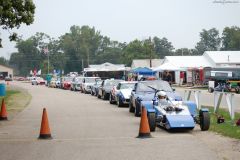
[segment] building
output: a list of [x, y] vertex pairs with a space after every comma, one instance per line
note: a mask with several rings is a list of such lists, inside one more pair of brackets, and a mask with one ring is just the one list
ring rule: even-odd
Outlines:
[[153, 59], [151, 60], [152, 66], [150, 66], [150, 59], [135, 59], [132, 61], [131, 68], [133, 69], [140, 68], [138, 67], [145, 68], [143, 67], [152, 68], [157, 67], [161, 65], [163, 60], [164, 59]]
[[3, 79], [8, 76], [8, 77], [12, 78], [13, 76], [13, 69], [12, 68], [1, 65], [0, 66], [0, 78]]
[[157, 77], [159, 78], [163, 78], [165, 73], [166, 72], [170, 72], [172, 76], [172, 81], [176, 83], [180, 83], [180, 72], [184, 72], [185, 78], [185, 83], [198, 83], [200, 80], [201, 84], [204, 80], [204, 69], [207, 68], [239, 68], [240, 70], [240, 51], [207, 51], [201, 56], [166, 56], [163, 60], [161, 65], [152, 69], [158, 72]]
[[203, 57], [205, 57], [213, 67], [240, 67], [240, 51], [206, 51], [205, 53], [204, 51]]

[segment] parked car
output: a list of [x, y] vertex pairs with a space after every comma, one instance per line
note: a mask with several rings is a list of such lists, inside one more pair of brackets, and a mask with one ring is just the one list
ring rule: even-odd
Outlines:
[[236, 68], [231, 68], [223, 69], [215, 68], [215, 70], [209, 71], [209, 75], [210, 75], [208, 83], [208, 91], [211, 93], [215, 91], [226, 92], [234, 92], [238, 94], [240, 93], [240, 70]]
[[71, 82], [73, 78], [71, 77], [63, 77], [62, 82], [62, 89], [70, 90], [71, 86]]
[[41, 77], [33, 77], [31, 81], [32, 85], [45, 85], [45, 80]]
[[76, 91], [80, 91], [81, 89], [80, 85], [82, 84], [84, 77], [77, 76], [79, 77], [74, 77], [71, 83], [71, 90]]
[[114, 85], [110, 93], [109, 99], [109, 103], [112, 104], [116, 103], [118, 106], [119, 107], [123, 106], [125, 104], [129, 104], [129, 103], [131, 92], [137, 82], [135, 81], [122, 81], [124, 82], [119, 82], [115, 87]]
[[61, 88], [61, 79], [62, 78], [58, 77], [55, 83], [56, 83], [56, 88]]
[[52, 78], [50, 82], [49, 87], [54, 88], [56, 88], [56, 83], [57, 79], [56, 78]]
[[16, 77], [16, 80], [19, 81], [25, 81], [28, 80], [24, 77]]
[[135, 84], [134, 88], [131, 93], [129, 105], [129, 112], [134, 112], [134, 113], [136, 117], [140, 116], [141, 112], [141, 102], [144, 101], [152, 101], [152, 100], [154, 97], [155, 92], [151, 87], [155, 88], [159, 90], [163, 90], [167, 93], [168, 97], [176, 101], [182, 101], [182, 97], [174, 91], [171, 87], [167, 81], [159, 80], [155, 80], [151, 81], [139, 81], [139, 82]]
[[5, 81], [12, 81], [13, 79], [11, 77], [7, 76], [6, 78], [5, 76]]
[[109, 99], [110, 92], [113, 86], [118, 84], [120, 82], [124, 80], [121, 80], [117, 79], [119, 80], [113, 79], [106, 79], [106, 81], [105, 79], [99, 87], [98, 93], [97, 97], [99, 98], [103, 98], [101, 99], [105, 100]]
[[82, 84], [82, 92], [86, 94], [86, 93], [90, 93], [91, 91], [91, 86], [93, 86], [96, 80], [101, 80], [100, 77], [84, 77]]
[[91, 87], [91, 95], [96, 96], [97, 96], [99, 87], [102, 83], [102, 80], [96, 80], [95, 82]]

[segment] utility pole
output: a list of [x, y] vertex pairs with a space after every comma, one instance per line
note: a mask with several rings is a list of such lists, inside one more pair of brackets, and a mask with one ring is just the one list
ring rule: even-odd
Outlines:
[[89, 50], [88, 48], [87, 57], [87, 67], [89, 67]]
[[84, 62], [82, 57], [82, 72], [84, 69]]
[[47, 60], [48, 66], [47, 69], [48, 67], [47, 72], [49, 75], [49, 54], [48, 45], [45, 49], [44, 47], [44, 50], [43, 50], [46, 55], [47, 55]]
[[48, 57], [48, 75], [49, 73], [49, 52], [47, 53]]
[[150, 51], [149, 49], [150, 55], [150, 68], [152, 68], [152, 50], [151, 37], [149, 37], [149, 47]]

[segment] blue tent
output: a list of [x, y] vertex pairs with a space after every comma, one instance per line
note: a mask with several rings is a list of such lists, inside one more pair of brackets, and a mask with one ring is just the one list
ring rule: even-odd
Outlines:
[[152, 76], [150, 75], [155, 75], [156, 71], [153, 71], [153, 70], [146, 67], [141, 68], [143, 67], [139, 67], [137, 68], [132, 70], [131, 72], [136, 74], [143, 75], [147, 75]]

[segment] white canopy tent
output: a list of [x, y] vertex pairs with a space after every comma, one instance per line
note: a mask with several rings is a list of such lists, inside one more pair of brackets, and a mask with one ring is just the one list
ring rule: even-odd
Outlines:
[[155, 71], [159, 72], [167, 70], [170, 71], [185, 71], [186, 69], [176, 66], [173, 64], [169, 62], [167, 62], [155, 68], [153, 68], [153, 71]]

